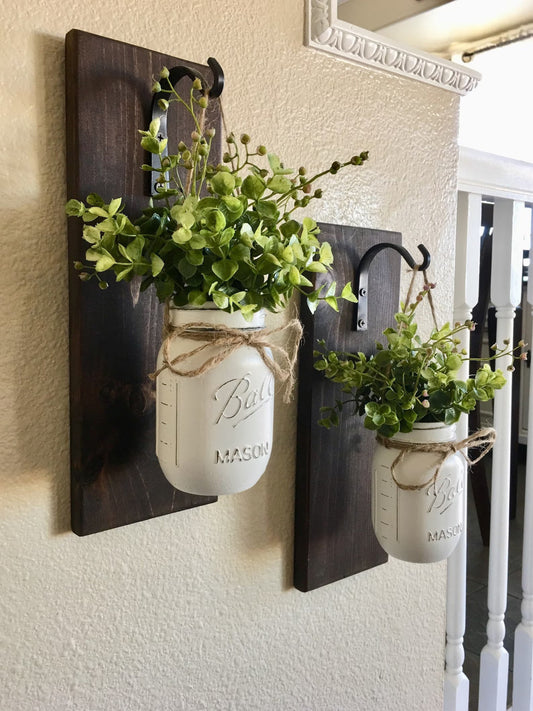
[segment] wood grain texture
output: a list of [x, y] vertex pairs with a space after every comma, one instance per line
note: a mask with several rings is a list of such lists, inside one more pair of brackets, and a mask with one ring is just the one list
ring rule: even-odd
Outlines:
[[[387, 556], [378, 543], [371, 525], [371, 465], [375, 434], [363, 428], [362, 417], [342, 416], [340, 427], [327, 430], [317, 425], [322, 405], [333, 405], [340, 391], [313, 368], [313, 352], [317, 340], [324, 339], [329, 348], [351, 352], [372, 352], [384, 329], [392, 324], [399, 300], [400, 256], [393, 250], [385, 250], [376, 256], [369, 269], [368, 310], [368, 332], [353, 331], [353, 306], [345, 301], [339, 315], [322, 305], [312, 318], [306, 306], [302, 303], [301, 316], [305, 331], [305, 340], [300, 350], [298, 412], [297, 473], [296, 485], [294, 586], [306, 592], [386, 562]], [[354, 279], [354, 274], [361, 258], [368, 248], [381, 242], [401, 243], [401, 234], [363, 228], [321, 224], [320, 240], [330, 241], [335, 257], [333, 277], [339, 285]]]
[[[72, 530], [80, 536], [213, 502], [216, 498], [194, 496], [177, 491], [166, 481], [155, 456], [155, 406], [154, 389], [146, 374], [154, 370], [162, 325], [162, 309], [152, 289], [139, 295], [139, 281], [113, 286], [103, 293], [93, 281], [83, 285], [72, 268], [70, 274], [71, 479]], [[139, 215], [149, 200], [149, 174], [139, 169], [149, 158], [140, 147], [138, 129], [147, 127], [150, 120], [152, 76], [157, 76], [161, 68], [185, 64], [201, 72], [210, 81], [210, 69], [181, 59], [72, 29], [66, 39], [67, 198], [85, 199], [91, 191], [99, 194], [107, 201], [122, 195], [129, 216]], [[69, 262], [82, 258], [87, 245], [81, 239], [82, 225], [80, 220], [72, 218], [68, 220]], [[171, 110], [169, 118], [169, 137], [188, 135], [192, 129], [182, 112]], [[207, 120], [218, 130], [213, 156], [220, 155], [221, 123], [217, 105], [214, 101]], [[178, 87], [183, 91], [189, 92], [190, 80], [185, 78]]]

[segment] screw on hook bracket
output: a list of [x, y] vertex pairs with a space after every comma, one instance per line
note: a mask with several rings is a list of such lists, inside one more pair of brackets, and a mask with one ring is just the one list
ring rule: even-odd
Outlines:
[[[213, 79], [210, 89], [202, 88], [202, 93], [210, 98], [218, 98], [222, 93], [224, 86], [224, 73], [216, 58], [210, 57], [207, 62], [212, 74]], [[168, 97], [168, 92], [161, 91], [154, 94], [152, 99], [151, 120], [159, 119], [160, 125], [157, 137], [160, 141], [168, 137], [167, 120], [167, 111], [159, 107], [159, 100]], [[174, 88], [180, 80], [187, 76], [192, 82], [197, 78], [201, 80], [203, 88], [207, 86], [206, 80], [200, 72], [185, 65], [180, 65], [169, 69], [168, 81]], [[159, 155], [151, 153], [151, 164], [153, 168], [160, 169], [162, 159], [169, 153], [166, 147]], [[156, 195], [162, 184], [157, 182], [159, 175], [155, 170], [151, 175], [151, 196]], [[167, 187], [165, 182], [162, 187]]]
[[371, 247], [361, 258], [357, 272], [356, 280], [358, 301], [354, 308], [354, 312], [353, 329], [359, 331], [366, 331], [368, 327], [368, 277], [370, 264], [376, 255], [381, 251], [388, 248], [394, 249], [402, 256], [411, 268], [417, 267], [418, 270], [423, 271], [429, 267], [431, 259], [429, 251], [423, 244], [419, 244], [418, 248], [423, 257], [423, 262], [417, 266], [414, 259], [407, 249], [401, 246], [392, 243], [384, 242]]

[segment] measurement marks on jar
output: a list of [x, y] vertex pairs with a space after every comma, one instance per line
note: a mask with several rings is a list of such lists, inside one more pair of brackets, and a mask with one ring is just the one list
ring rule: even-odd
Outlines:
[[158, 457], [168, 462], [172, 462], [175, 466], [179, 466], [178, 456], [177, 435], [178, 431], [177, 412], [178, 390], [179, 386], [178, 382], [173, 382], [164, 376], [159, 379], [158, 388], [157, 413], [157, 425]]
[[380, 466], [384, 473], [378, 472], [378, 490], [376, 498], [376, 508], [375, 515], [381, 529], [381, 534], [384, 539], [391, 540], [398, 540], [398, 503], [397, 499], [398, 495], [398, 488], [394, 483], [390, 476], [390, 469], [384, 466]]

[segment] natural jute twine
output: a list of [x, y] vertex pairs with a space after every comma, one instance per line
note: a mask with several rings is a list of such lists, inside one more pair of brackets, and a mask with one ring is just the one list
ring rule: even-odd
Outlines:
[[[399, 450], [399, 454], [394, 460], [391, 466], [391, 476], [396, 485], [402, 490], [415, 491], [422, 490], [436, 481], [443, 465], [447, 458], [457, 452], [461, 454], [469, 465], [473, 465], [482, 459], [493, 447], [496, 437], [496, 431], [492, 428], [484, 428], [459, 442], [434, 442], [422, 443], [402, 442], [377, 435], [377, 441], [386, 448]], [[414, 452], [435, 453], [439, 454], [441, 459], [432, 477], [424, 483], [416, 485], [409, 485], [400, 483], [395, 475], [395, 471], [404, 459], [405, 455]], [[469, 448], [483, 447], [481, 454], [475, 459], [471, 460], [463, 450]]]
[[[427, 274], [427, 270], [422, 271], [424, 282], [424, 287], [427, 292], [427, 296], [431, 311], [433, 322], [436, 329], [438, 329], [435, 307], [431, 291], [433, 285], [430, 284]], [[419, 265], [414, 265], [412, 271], [412, 275], [408, 289], [403, 311], [406, 313], [409, 305], [410, 305], [415, 282], [419, 269]], [[404, 327], [405, 323], [401, 323], [399, 329], [400, 330]]]
[[[177, 375], [185, 377], [195, 377], [212, 369], [241, 347], [246, 346], [256, 349], [265, 364], [277, 379], [285, 384], [283, 401], [289, 402], [295, 381], [295, 367], [299, 345], [303, 331], [300, 321], [296, 317], [283, 326], [269, 330], [259, 329], [245, 330], [200, 322], [190, 322], [177, 327], [170, 323], [170, 310], [167, 305], [165, 312], [162, 353], [163, 365], [149, 376], [154, 379], [166, 369]], [[202, 341], [202, 345], [170, 359], [170, 346], [177, 337], [193, 341]], [[195, 368], [178, 367], [182, 363], [212, 346], [217, 346], [217, 352]], [[288, 333], [290, 337], [286, 349], [272, 342], [272, 336], [281, 333]], [[268, 352], [269, 348], [281, 362], [280, 366]]]

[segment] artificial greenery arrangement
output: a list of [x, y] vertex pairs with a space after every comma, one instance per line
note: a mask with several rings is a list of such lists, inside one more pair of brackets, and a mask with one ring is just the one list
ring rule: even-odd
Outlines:
[[464, 350], [458, 351], [460, 332], [475, 328], [474, 322], [457, 323], [452, 327], [448, 322], [440, 328], [435, 327], [426, 341], [420, 337], [415, 319], [416, 311], [435, 285], [427, 283], [411, 305], [402, 304], [400, 312], [395, 315], [396, 327], [385, 329], [386, 345], [376, 343], [376, 353], [368, 357], [363, 353], [350, 354], [327, 350], [323, 341], [320, 350], [315, 351], [315, 367], [333, 382], [341, 384], [342, 392], [351, 395], [345, 401], [338, 400], [334, 406], [322, 408], [323, 418], [319, 423], [328, 428], [338, 424], [340, 413], [346, 405], [352, 405], [354, 414], [364, 416], [364, 426], [388, 439], [399, 432], [411, 432], [416, 422], [442, 422], [448, 425], [457, 422], [462, 413], [467, 413], [474, 409], [478, 401], [492, 400], [496, 390], [502, 388], [506, 381], [501, 369], [492, 370], [488, 362], [505, 355], [525, 359], [526, 353], [516, 353], [526, 345], [521, 341], [513, 350], [506, 341], [504, 350], [493, 344], [491, 357], [479, 359], [479, 368], [465, 381], [458, 379], [458, 371], [463, 362], [470, 360]]
[[[295, 290], [305, 294], [312, 312], [321, 300], [337, 310], [336, 283], [325, 283], [315, 290], [309, 277], [314, 273], [328, 271], [334, 259], [329, 243], [318, 243], [318, 225], [310, 218], [297, 219], [294, 212], [322, 196], [321, 190], [313, 188], [315, 181], [327, 174], [335, 174], [344, 167], [361, 165], [368, 159], [365, 151], [343, 163], [333, 162], [328, 169], [308, 178], [304, 167], [296, 171], [285, 167], [278, 157], [261, 145], [250, 151], [250, 137], [244, 133], [238, 141], [232, 133], [228, 137], [222, 164], [213, 165], [209, 160], [215, 130], [205, 125], [205, 114], [209, 99], [199, 79], [194, 80], [188, 99], [182, 98], [170, 82], [168, 69], [163, 68], [152, 90], [168, 95], [158, 103], [164, 111], [174, 102], [191, 114], [194, 126], [189, 142], [179, 141], [176, 153], [167, 153], [167, 140], [158, 139], [160, 120], [152, 121], [147, 131], [141, 131], [141, 144], [146, 151], [161, 156], [160, 167], [142, 166], [145, 171], [156, 171], [158, 192], [138, 220], [124, 214], [120, 197], [107, 202], [95, 194], [89, 195], [85, 203], [69, 199], [66, 208], [67, 215], [81, 218], [86, 224], [82, 236], [90, 245], [86, 252], [86, 263], [76, 262], [82, 280], [96, 279], [103, 290], [109, 283], [101, 275], [111, 272], [117, 281], [129, 281], [137, 275], [142, 277], [142, 291], [153, 284], [160, 301], [170, 300], [177, 306], [201, 306], [207, 302], [224, 311], [240, 310], [246, 319], [262, 308], [272, 311], [285, 307]], [[354, 302], [351, 284], [342, 287], [340, 297]]]

